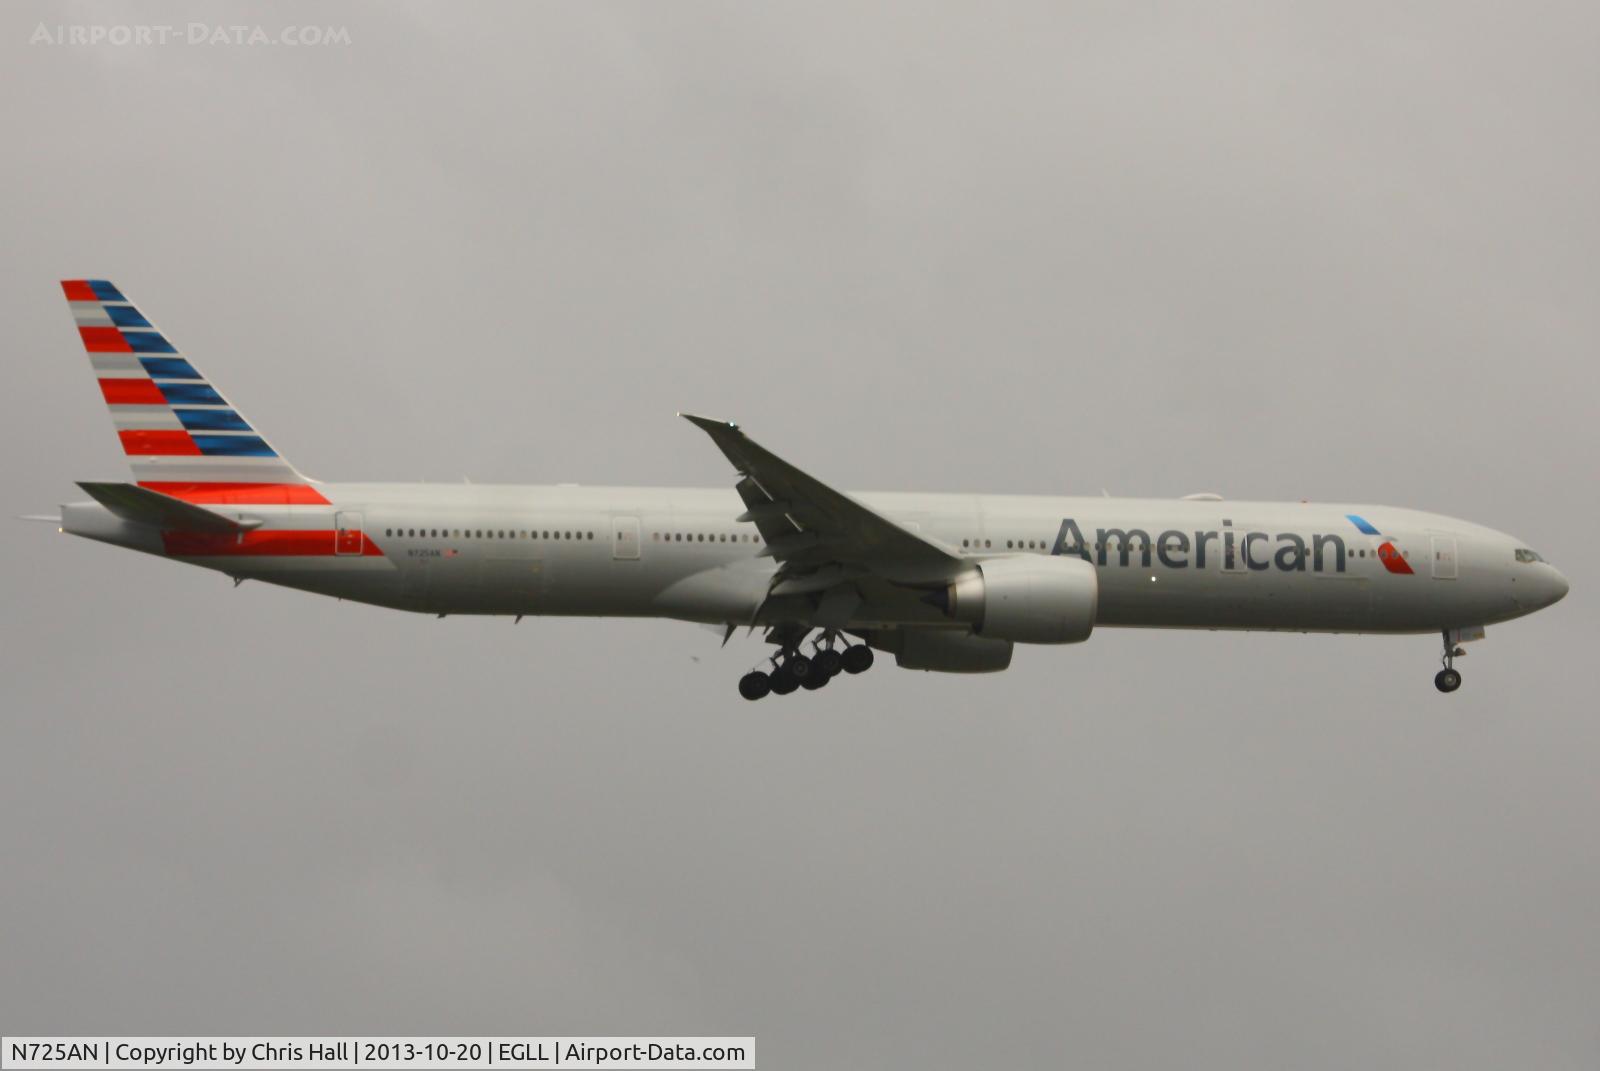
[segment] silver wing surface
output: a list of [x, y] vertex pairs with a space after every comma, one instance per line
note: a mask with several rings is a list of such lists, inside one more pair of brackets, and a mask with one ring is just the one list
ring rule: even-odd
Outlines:
[[740, 478], [735, 487], [746, 508], [737, 520], [755, 524], [764, 544], [761, 553], [780, 563], [768, 596], [817, 596], [814, 624], [840, 627], [865, 599], [918, 603], [917, 610], [927, 612], [919, 597], [923, 590], [940, 586], [972, 567], [960, 552], [902, 526], [841, 491], [836, 490], [757, 444], [733, 423], [680, 414], [706, 432], [733, 464]]

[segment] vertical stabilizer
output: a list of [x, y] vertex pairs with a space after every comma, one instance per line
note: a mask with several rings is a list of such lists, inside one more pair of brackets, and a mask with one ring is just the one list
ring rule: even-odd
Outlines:
[[195, 503], [321, 504], [327, 501], [312, 483], [295, 470], [239, 412], [112, 283], [105, 280], [66, 280], [61, 283], [121, 444], [139, 486]]

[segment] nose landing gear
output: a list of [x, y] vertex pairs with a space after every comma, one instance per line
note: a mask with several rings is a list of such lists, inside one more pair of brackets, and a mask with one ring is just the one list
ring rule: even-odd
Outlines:
[[1444, 649], [1442, 660], [1444, 668], [1437, 673], [1434, 679], [1435, 686], [1442, 693], [1452, 693], [1462, 685], [1462, 674], [1453, 667], [1454, 658], [1466, 654], [1465, 650], [1453, 642], [1449, 631], [1445, 631], [1443, 635]]

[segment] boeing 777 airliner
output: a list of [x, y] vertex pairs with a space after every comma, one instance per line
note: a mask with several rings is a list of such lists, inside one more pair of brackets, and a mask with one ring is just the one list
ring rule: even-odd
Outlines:
[[325, 483], [303, 477], [116, 287], [105, 280], [69, 280], [62, 285], [134, 481], [79, 483], [91, 500], [61, 507], [63, 532], [252, 579], [386, 607], [435, 614], [646, 616], [712, 624], [726, 630], [761, 627], [773, 653], [738, 682], [745, 699], [824, 687], [838, 672], [859, 673], [883, 650], [908, 669], [981, 673], [1008, 668], [1015, 644], [1079, 644], [1098, 626], [1439, 634], [1444, 640], [1438, 690], [1459, 688], [1459, 643], [1482, 636], [1483, 626], [1523, 616], [1559, 601], [1569, 589], [1563, 575], [1515, 537], [1446, 516], [1385, 506], [1227, 501], [1209, 493], [1178, 500], [840, 492], [753, 442], [734, 424], [688, 415], [732, 463], [737, 479], [729, 489]]

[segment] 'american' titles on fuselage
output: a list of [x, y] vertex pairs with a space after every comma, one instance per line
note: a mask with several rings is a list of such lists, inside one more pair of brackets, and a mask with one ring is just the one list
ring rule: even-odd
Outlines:
[[1225, 520], [1221, 529], [1186, 531], [1167, 529], [1153, 538], [1143, 528], [1096, 528], [1093, 541], [1088, 540], [1072, 517], [1064, 518], [1051, 549], [1052, 555], [1073, 555], [1102, 566], [1109, 564], [1114, 549], [1119, 565], [1129, 566], [1136, 552], [1143, 567], [1150, 567], [1155, 559], [1170, 569], [1206, 568], [1209, 546], [1221, 555], [1223, 569], [1246, 568], [1259, 571], [1275, 568], [1284, 572], [1345, 572], [1347, 548], [1341, 535], [1330, 533], [1278, 533], [1238, 530]]

